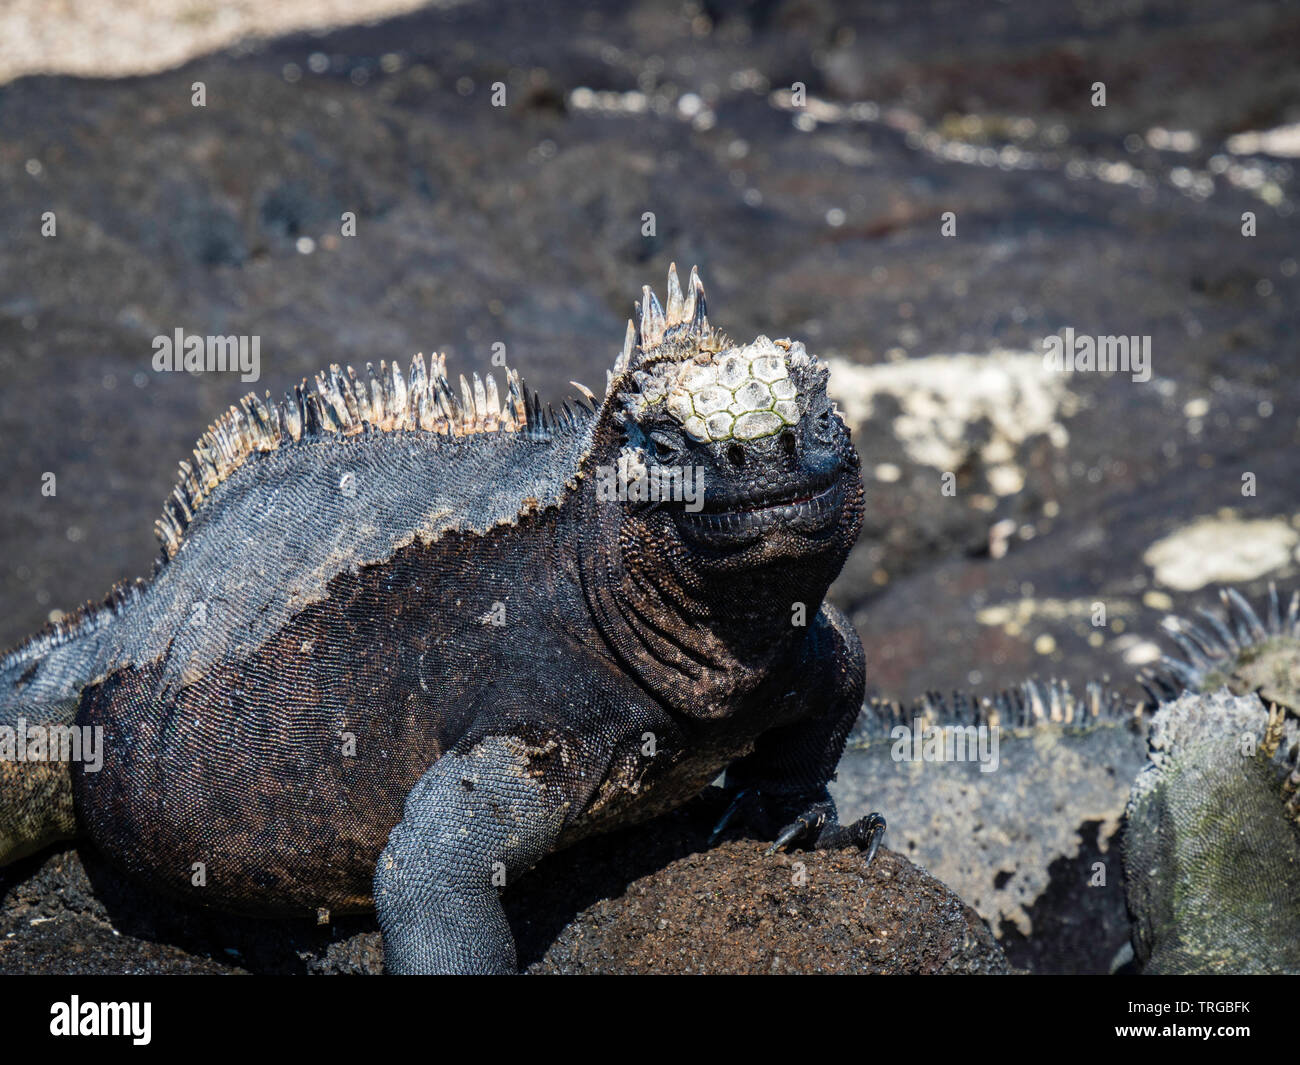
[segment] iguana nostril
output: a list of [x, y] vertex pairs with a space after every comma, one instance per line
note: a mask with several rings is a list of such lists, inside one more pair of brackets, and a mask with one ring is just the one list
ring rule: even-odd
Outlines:
[[745, 455], [744, 450], [739, 444], [732, 444], [727, 450], [727, 456], [732, 465], [738, 469], [743, 468], [745, 463]]
[[789, 457], [794, 457], [796, 453], [797, 447], [794, 435], [788, 431], [781, 433], [780, 441], [780, 445], [784, 453]]

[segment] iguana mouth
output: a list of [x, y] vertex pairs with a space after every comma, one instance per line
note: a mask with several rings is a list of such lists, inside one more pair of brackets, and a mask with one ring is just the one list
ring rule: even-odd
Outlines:
[[821, 535], [837, 524], [843, 506], [845, 493], [842, 483], [837, 479], [828, 485], [818, 488], [802, 488], [797, 495], [761, 501], [757, 500], [732, 505], [726, 509], [706, 510], [694, 513], [682, 510], [675, 513], [679, 528], [687, 538], [714, 546], [738, 545], [752, 541], [776, 528], [809, 536]]

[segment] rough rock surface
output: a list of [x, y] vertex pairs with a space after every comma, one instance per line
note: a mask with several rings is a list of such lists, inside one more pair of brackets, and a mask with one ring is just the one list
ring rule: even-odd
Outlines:
[[1144, 726], [1109, 722], [1078, 730], [1049, 725], [1027, 730], [1004, 729], [1000, 734], [997, 769], [984, 773], [977, 762], [894, 761], [892, 740], [878, 739], [849, 748], [831, 790], [845, 819], [877, 809], [889, 812], [886, 842], [949, 886], [996, 929], [1014, 964], [1042, 972], [1106, 972], [1131, 935], [1117, 845], [1130, 784], [1145, 760]]
[[[517, 937], [521, 965], [531, 973], [755, 972], [1004, 973], [1012, 971], [995, 938], [977, 914], [940, 883], [895, 853], [883, 849], [868, 869], [856, 850], [764, 856], [764, 845], [733, 830], [725, 842], [705, 852], [708, 829], [722, 808], [719, 796], [712, 796], [646, 827], [588, 841], [548, 858], [505, 895], [506, 909]], [[326, 928], [293, 922], [241, 919], [175, 904], [125, 881], [89, 848], [36, 857], [0, 873], [0, 974], [59, 972], [85, 973], [238, 972], [378, 973], [382, 968], [382, 948], [372, 918], [342, 917]]]
[[844, 852], [795, 853], [775, 860], [764, 857], [762, 843], [739, 840], [705, 853], [690, 854], [660, 871], [630, 884], [622, 896], [594, 904], [568, 925], [530, 973], [705, 974], [825, 973], [862, 974], [1009, 973], [1007, 959], [983, 920], [947, 888], [900, 855], [883, 848], [866, 871], [860, 854]]

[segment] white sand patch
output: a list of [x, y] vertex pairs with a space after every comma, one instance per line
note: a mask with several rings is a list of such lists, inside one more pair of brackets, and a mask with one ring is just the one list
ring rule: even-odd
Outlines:
[[978, 445], [980, 461], [996, 473], [991, 485], [998, 494], [1014, 494], [1023, 486], [1023, 473], [1011, 462], [1021, 441], [1037, 434], [1046, 434], [1057, 448], [1065, 448], [1070, 436], [1060, 420], [1076, 412], [1079, 400], [1067, 389], [1067, 375], [1045, 369], [1042, 354], [1025, 351], [997, 350], [984, 355], [968, 354], [940, 355], [863, 367], [836, 356], [825, 359], [831, 368], [829, 391], [850, 427], [859, 427], [874, 416], [876, 396], [894, 396], [901, 411], [891, 427], [912, 460], [945, 472], [957, 469], [976, 447], [971, 441], [971, 426], [986, 419], [991, 430], [987, 441]]
[[386, 18], [427, 6], [456, 7], [459, 0], [308, 0], [98, 0], [6, 0], [0, 7], [0, 83], [27, 74], [41, 73], [109, 77], [158, 72], [177, 66], [198, 55], [218, 50], [250, 37], [266, 38], [292, 32], [324, 29]]
[[1130, 601], [1117, 599], [1081, 599], [1065, 600], [1050, 598], [1024, 598], [1018, 600], [987, 606], [977, 612], [976, 619], [982, 625], [1014, 628], [1017, 632], [1036, 619], [1059, 621], [1091, 619], [1099, 606], [1103, 608], [1104, 616], [1133, 616], [1137, 610]]
[[1250, 581], [1289, 564], [1300, 536], [1286, 518], [1246, 520], [1230, 515], [1200, 518], [1152, 544], [1143, 555], [1144, 562], [1155, 570], [1155, 580], [1164, 586], [1183, 591], [1193, 591], [1210, 584]]
[[1300, 157], [1300, 123], [1295, 123], [1264, 131], [1252, 131], [1240, 133], [1228, 138], [1226, 145], [1230, 153], [1241, 155], [1263, 154], [1291, 158]]

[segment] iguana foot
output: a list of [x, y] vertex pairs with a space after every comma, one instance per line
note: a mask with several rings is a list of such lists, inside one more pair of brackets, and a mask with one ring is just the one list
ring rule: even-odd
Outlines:
[[887, 826], [885, 818], [877, 812], [873, 812], [846, 826], [838, 823], [833, 802], [823, 801], [811, 805], [780, 831], [766, 853], [770, 855], [802, 838], [810, 840], [814, 849], [840, 849], [855, 846], [866, 852], [865, 864], [869, 865], [878, 850]]
[[[797, 841], [804, 840], [812, 849], [839, 849], [854, 846], [866, 851], [868, 865], [876, 854], [887, 826], [884, 816], [875, 811], [846, 826], [839, 824], [834, 803], [824, 791], [822, 796], [809, 803], [779, 830], [766, 852], [769, 856]], [[768, 829], [774, 820], [762, 793], [757, 788], [741, 788], [735, 792], [731, 802], [710, 835], [709, 846], [713, 845], [730, 823], [738, 817], [761, 829]], [[790, 808], [787, 800], [776, 804], [784, 807], [788, 817]]]

